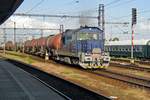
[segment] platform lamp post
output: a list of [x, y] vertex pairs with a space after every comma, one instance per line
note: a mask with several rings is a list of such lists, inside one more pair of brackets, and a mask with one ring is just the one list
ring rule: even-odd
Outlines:
[[135, 26], [137, 22], [137, 9], [136, 8], [132, 8], [132, 23], [131, 28], [132, 32], [131, 39], [131, 63], [134, 63], [134, 32]]

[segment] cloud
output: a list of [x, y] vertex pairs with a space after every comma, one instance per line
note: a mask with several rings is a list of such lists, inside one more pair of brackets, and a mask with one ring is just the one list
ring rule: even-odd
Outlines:
[[[106, 25], [106, 33], [105, 35], [107, 36], [105, 36], [108, 41], [110, 38], [119, 37], [120, 40], [130, 40], [131, 38], [131, 25], [128, 25], [128, 27], [124, 27], [120, 25], [121, 26], [117, 25], [120, 27], [115, 27], [115, 25], [111, 26]], [[141, 18], [141, 19], [137, 21], [137, 26], [136, 24], [135, 30], [134, 39], [140, 40], [141, 39], [149, 39], [150, 41], [150, 34], [149, 36], [150, 32], [150, 21], [144, 18]], [[124, 34], [123, 31], [127, 32], [129, 33]]]
[[[38, 29], [43, 28], [58, 29], [59, 29], [59, 24], [45, 20], [43, 23], [43, 21], [40, 17], [39, 19], [32, 17], [25, 17], [13, 16], [11, 17], [1, 26], [0, 27], [13, 28], [14, 28], [14, 22], [16, 22], [16, 28], [40, 28]], [[20, 41], [21, 39], [25, 40], [25, 36], [28, 39], [32, 39], [32, 37], [39, 38], [41, 35], [42, 31], [40, 30], [18, 30], [20, 29], [16, 30], [17, 39], [15, 40]], [[52, 34], [56, 34], [60, 31], [58, 30], [43, 30], [43, 36], [47, 36]], [[8, 30], [10, 29], [6, 30], [7, 36], [7, 40], [13, 40], [13, 36], [14, 32], [13, 30]], [[0, 30], [0, 34], [1, 32], [3, 35], [3, 30]]]
[[144, 20], [140, 22], [136, 25], [136, 31], [137, 33], [148, 34], [150, 31], [150, 21]]
[[59, 26], [57, 23], [53, 23], [45, 21], [43, 22], [42, 20], [34, 18], [30, 17], [32, 18], [28, 17], [24, 17], [14, 16], [16, 17], [13, 16], [8, 19], [10, 20], [7, 20], [6, 25], [6, 27], [14, 27], [13, 22], [16, 22], [16, 27], [21, 28], [25, 27], [28, 28], [52, 28], [56, 29], [60, 27]]

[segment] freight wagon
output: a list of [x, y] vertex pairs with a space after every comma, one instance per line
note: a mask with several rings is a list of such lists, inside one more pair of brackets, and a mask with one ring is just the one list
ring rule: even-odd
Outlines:
[[5, 43], [5, 49], [11, 51], [15, 50], [14, 49], [14, 46], [12, 41], [9, 41]]

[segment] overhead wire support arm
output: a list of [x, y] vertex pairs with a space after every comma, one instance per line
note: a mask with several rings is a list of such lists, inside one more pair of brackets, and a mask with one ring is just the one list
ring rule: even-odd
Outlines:
[[[61, 30], [59, 29], [46, 28], [15, 28], [16, 29], [19, 30], [23, 30], [21, 29], [26, 30]], [[14, 28], [8, 27], [4, 28], [0, 28], [1, 29], [10, 29], [10, 30]]]
[[58, 18], [56, 17], [61, 18], [84, 18], [97, 19], [97, 17], [93, 16], [78, 16], [64, 15], [51, 15], [37, 14], [28, 14], [20, 13], [16, 13], [12, 15], [15, 16], [25, 16], [38, 17], [53, 17]]
[[[38, 14], [28, 14], [20, 13], [16, 13], [12, 15], [15, 16], [19, 16], [32, 17], [48, 17], [61, 18], [82, 18], [95, 19], [99, 19], [99, 15], [98, 17], [96, 16], [80, 16], [66, 15], [52, 15]], [[105, 24], [129, 24], [129, 22], [105, 22]]]
[[122, 24], [127, 25], [131, 23], [127, 22], [105, 22], [105, 24]]

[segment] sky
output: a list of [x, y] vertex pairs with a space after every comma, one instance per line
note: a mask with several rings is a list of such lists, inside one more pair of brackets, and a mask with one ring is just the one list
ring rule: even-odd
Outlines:
[[[137, 16], [138, 21], [135, 30], [135, 39], [150, 39], [150, 34], [149, 36], [150, 29], [150, 25], [149, 21], [150, 17], [150, 8], [149, 3], [150, 5], [150, 0], [24, 0], [24, 1], [20, 7], [19, 7], [15, 13], [39, 14], [45, 14], [52, 15], [56, 14], [61, 15], [83, 15], [98, 16], [98, 12], [97, 12], [99, 3], [100, 4], [104, 4], [105, 6], [105, 21], [108, 22], [131, 22], [131, 9], [133, 8], [137, 8], [138, 15]], [[66, 29], [71, 28], [78, 28], [82, 24], [79, 19], [59, 18], [48, 18], [43, 20], [42, 18], [38, 18], [26, 17], [27, 18], [21, 17], [12, 17], [6, 22], [6, 26], [10, 27], [14, 27], [11, 21], [9, 20], [14, 21], [17, 23], [17, 27], [44, 27], [59, 28], [59, 24], [63, 23]], [[105, 38], [109, 40], [110, 38], [119, 37], [121, 41], [122, 40], [125, 40], [130, 39], [131, 35], [131, 25], [126, 25], [128, 26], [122, 25], [117, 25], [107, 24], [106, 27], [106, 34]], [[97, 20], [84, 19], [87, 21], [83, 23], [93, 26], [97, 26]], [[55, 31], [51, 32], [47, 31], [49, 32], [45, 32], [45, 34], [50, 35], [48, 34], [53, 34], [58, 33]], [[28, 33], [32, 33], [37, 34], [35, 33], [40, 33], [40, 31], [28, 31]], [[17, 31], [22, 33], [26, 31]], [[12, 33], [9, 29], [8, 33]]]
[[[105, 8], [106, 18], [111, 18], [109, 19], [117, 18], [123, 16], [125, 16], [131, 14], [131, 9], [133, 8], [137, 8], [138, 10], [138, 12], [145, 10], [150, 10], [149, 3], [150, 5], [150, 0], [24, 0], [23, 4], [21, 5], [17, 11], [18, 12], [22, 13], [26, 13], [26, 12], [30, 13], [51, 14], [69, 14], [76, 15], [80, 14], [81, 11], [91, 10], [91, 12], [95, 12], [98, 8], [98, 5], [101, 4], [105, 4]], [[41, 4], [31, 10], [34, 6], [38, 4], [39, 3]], [[144, 17], [149, 17], [149, 14], [144, 14]], [[39, 2], [42, 1], [42, 3]], [[141, 15], [140, 17], [142, 17]]]

